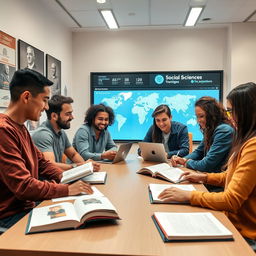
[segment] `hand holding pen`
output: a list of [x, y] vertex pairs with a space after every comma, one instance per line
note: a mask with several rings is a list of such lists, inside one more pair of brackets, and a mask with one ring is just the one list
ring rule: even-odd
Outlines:
[[180, 152], [180, 149], [175, 156], [174, 154], [174, 157], [178, 157]]
[[186, 163], [186, 159], [183, 158], [179, 156], [180, 151], [178, 151], [177, 154], [172, 156], [171, 161], [171, 162], [174, 167], [178, 165], [184, 165]]

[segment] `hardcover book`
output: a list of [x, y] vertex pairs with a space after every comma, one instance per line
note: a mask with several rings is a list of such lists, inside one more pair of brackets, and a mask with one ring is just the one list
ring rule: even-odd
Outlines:
[[108, 199], [104, 196], [89, 196], [87, 195], [78, 197], [73, 203], [69, 202], [62, 202], [48, 206], [34, 208], [30, 213], [29, 219], [26, 230], [26, 234], [66, 229], [76, 229], [80, 227], [90, 221], [103, 220], [111, 220], [120, 219], [116, 210], [116, 209]]

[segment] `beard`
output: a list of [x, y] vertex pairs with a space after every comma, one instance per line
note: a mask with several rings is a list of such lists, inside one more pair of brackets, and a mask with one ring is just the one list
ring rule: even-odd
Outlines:
[[100, 131], [107, 130], [108, 126], [107, 124], [103, 129], [101, 127], [100, 129], [98, 125], [97, 127], [94, 123], [93, 126], [97, 131]]
[[56, 122], [59, 127], [59, 128], [64, 129], [69, 129], [70, 127], [70, 123], [72, 119], [70, 119], [65, 122], [62, 121], [60, 117], [59, 116]]

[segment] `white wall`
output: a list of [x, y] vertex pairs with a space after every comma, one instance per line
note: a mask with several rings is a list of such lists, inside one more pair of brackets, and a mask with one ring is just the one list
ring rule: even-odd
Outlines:
[[120, 31], [92, 32], [82, 32], [73, 34], [73, 88], [75, 119], [72, 124], [72, 133], [83, 122], [84, 114], [90, 103], [89, 92], [90, 72], [113, 71], [167, 71], [178, 70], [182, 71], [189, 70], [224, 70], [225, 77], [224, 84], [226, 87], [227, 44], [227, 28], [220, 28], [216, 29], [202, 29], [162, 30], [152, 30]]
[[[34, 0], [0, 0], [0, 8], [1, 12], [0, 19], [0, 30], [16, 38], [17, 40], [20, 39], [43, 51], [43, 52], [51, 55], [61, 61], [62, 69], [62, 93], [65, 85], [67, 85], [69, 94], [72, 94], [72, 32], [58, 21], [54, 16], [40, 1]], [[18, 63], [15, 64], [18, 68]], [[3, 107], [0, 111], [3, 112]], [[17, 54], [18, 56], [18, 49]]]
[[232, 26], [232, 30], [231, 35], [232, 39], [232, 43], [230, 47], [231, 49], [231, 87], [234, 87], [242, 83], [251, 82], [249, 81], [256, 82], [256, 22], [252, 23], [234, 23]]

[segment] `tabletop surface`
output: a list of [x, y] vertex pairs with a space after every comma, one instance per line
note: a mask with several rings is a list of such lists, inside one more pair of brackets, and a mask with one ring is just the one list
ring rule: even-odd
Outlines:
[[[157, 163], [144, 162], [133, 155], [129, 155], [127, 161], [114, 164], [102, 164], [101, 171], [107, 171], [107, 176], [106, 183], [101, 185], [95, 186], [115, 205], [121, 220], [114, 222], [92, 223], [87, 225], [86, 228], [78, 230], [69, 230], [25, 235], [25, 230], [29, 216], [26, 216], [0, 237], [0, 255], [9, 256], [17, 255], [22, 256], [42, 255], [46, 256], [55, 255], [55, 256], [62, 255], [127, 255], [195, 255], [199, 256], [201, 255], [214, 256], [255, 255], [253, 251], [244, 240], [232, 224], [224, 214], [224, 213], [187, 205], [177, 204], [150, 204], [148, 190], [148, 184], [152, 183], [167, 184], [169, 182], [144, 175], [138, 174], [135, 172], [144, 166], [152, 165]], [[210, 211], [233, 233], [234, 241], [194, 242], [178, 242], [164, 243], [161, 238], [151, 218], [152, 214], [157, 211], [168, 212], [185, 212]], [[205, 190], [204, 185], [196, 184], [196, 189]], [[50, 201], [46, 201], [41, 204], [54, 204]]]

